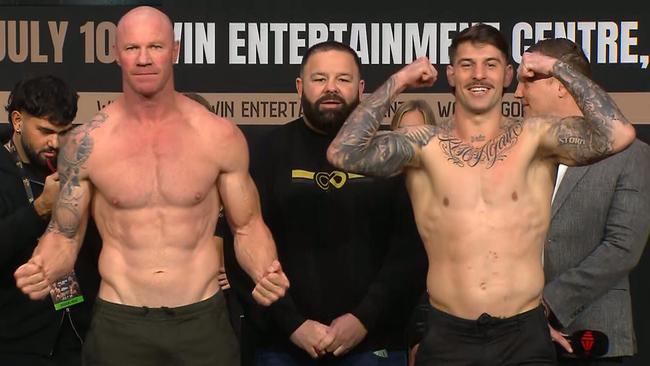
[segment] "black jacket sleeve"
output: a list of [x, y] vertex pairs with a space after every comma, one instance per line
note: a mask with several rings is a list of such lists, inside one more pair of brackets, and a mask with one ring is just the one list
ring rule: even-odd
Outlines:
[[[34, 208], [27, 200], [24, 196], [24, 192], [16, 191], [11, 192], [4, 190], [0, 194], [0, 234], [0, 266], [5, 267], [15, 260], [16, 255], [29, 248], [34, 249], [39, 238], [45, 230], [47, 226], [47, 221], [42, 219], [36, 212]], [[7, 188], [15, 185], [7, 181], [8, 177], [5, 176], [0, 183]], [[21, 201], [21, 197], [24, 202], [23, 204], [16, 204]]]
[[425, 289], [427, 265], [427, 257], [417, 231], [409, 198], [401, 177], [397, 177], [395, 183], [395, 194], [391, 197], [386, 197], [394, 202], [391, 221], [393, 225], [389, 241], [389, 249], [379, 272], [370, 286], [364, 298], [352, 313], [362, 322], [368, 331], [380, 327], [387, 321], [400, 321], [404, 322], [410, 317], [412, 309]]

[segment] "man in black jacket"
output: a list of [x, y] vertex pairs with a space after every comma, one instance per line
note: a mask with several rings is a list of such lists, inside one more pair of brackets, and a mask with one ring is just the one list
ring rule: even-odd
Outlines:
[[81, 343], [88, 325], [92, 300], [97, 291], [98, 279], [95, 260], [99, 241], [95, 231], [90, 230], [86, 238], [87, 242], [76, 267], [76, 272], [85, 302], [57, 310], [50, 298], [40, 301], [32, 301], [16, 287], [13, 272], [30, 258], [39, 238], [44, 232], [59, 191], [58, 175], [55, 170], [59, 136], [70, 129], [77, 110], [77, 94], [64, 81], [52, 76], [41, 76], [26, 79], [16, 84], [9, 97], [6, 108], [13, 132], [10, 138], [0, 149], [0, 246], [0, 365], [6, 366], [23, 365], [80, 365]]

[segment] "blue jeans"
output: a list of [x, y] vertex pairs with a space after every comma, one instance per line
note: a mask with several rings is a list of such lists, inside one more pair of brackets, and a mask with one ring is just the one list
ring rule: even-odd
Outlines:
[[306, 352], [304, 355], [298, 356], [285, 352], [265, 350], [258, 350], [256, 353], [256, 366], [320, 366], [324, 365], [331, 366], [407, 366], [407, 355], [406, 351], [388, 351], [384, 350], [376, 351], [368, 351], [351, 353], [338, 357], [329, 356], [319, 359], [312, 359]]

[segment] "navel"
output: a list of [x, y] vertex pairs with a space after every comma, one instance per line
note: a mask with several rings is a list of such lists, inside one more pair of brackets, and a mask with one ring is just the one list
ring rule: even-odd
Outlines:
[[513, 191], [513, 192], [511, 196], [513, 201], [517, 201], [518, 199], [518, 195], [516, 191]]
[[446, 207], [450, 206], [449, 205], [449, 199], [446, 197], [444, 197], [443, 200], [443, 205]]

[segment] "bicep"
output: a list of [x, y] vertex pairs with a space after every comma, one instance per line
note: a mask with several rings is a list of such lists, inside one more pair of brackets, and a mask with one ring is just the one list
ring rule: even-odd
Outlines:
[[612, 153], [612, 149], [609, 137], [591, 123], [579, 116], [572, 116], [563, 118], [549, 118], [539, 122], [542, 126], [541, 130], [542, 132], [540, 147], [546, 154], [554, 158], [559, 162], [570, 166], [583, 165], [589, 164], [606, 157]]
[[229, 225], [234, 229], [240, 228], [247, 225], [253, 220], [260, 215], [259, 195], [255, 185], [249, 173], [249, 162], [248, 149], [243, 135], [237, 129], [228, 141], [227, 154], [222, 155], [221, 163], [222, 167], [217, 182], [217, 186]]
[[218, 180], [218, 188], [225, 211], [228, 222], [234, 233], [238, 229], [246, 226], [261, 215], [258, 193], [254, 183], [247, 170], [236, 171], [221, 173]]
[[93, 140], [88, 130], [83, 126], [74, 130], [62, 140], [61, 153], [58, 160], [58, 169], [60, 185], [60, 191], [49, 228], [57, 231], [69, 238], [79, 237], [79, 230], [83, 231], [88, 217], [88, 208], [92, 193], [92, 186], [88, 174], [88, 161], [93, 149]]

